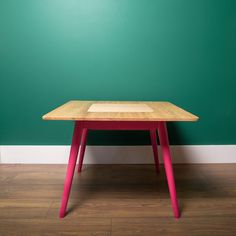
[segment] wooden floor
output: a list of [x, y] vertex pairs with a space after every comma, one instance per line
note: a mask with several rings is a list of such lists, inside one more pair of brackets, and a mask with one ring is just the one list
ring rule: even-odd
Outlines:
[[58, 216], [66, 166], [62, 165], [0, 165], [0, 236], [20, 235], [25, 236], [50, 235], [76, 235], [85, 236], [92, 235], [135, 236], [145, 235], [149, 236], [164, 235], [202, 235], [220, 235], [224, 236], [231, 235], [236, 235], [236, 164], [198, 164], [196, 165], [174, 165], [176, 180], [177, 190], [181, 208], [182, 216], [179, 220], [174, 219], [172, 212], [166, 180], [162, 165], [160, 174], [156, 174], [153, 165], [96, 165], [84, 166], [82, 174], [75, 173], [69, 204], [69, 214], [63, 219], [59, 219]]

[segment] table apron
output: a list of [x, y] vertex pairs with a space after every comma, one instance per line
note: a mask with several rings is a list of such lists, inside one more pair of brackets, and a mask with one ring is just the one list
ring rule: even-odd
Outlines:
[[95, 130], [144, 130], [157, 129], [161, 122], [162, 123], [165, 121], [75, 121], [78, 125], [81, 128], [85, 128]]

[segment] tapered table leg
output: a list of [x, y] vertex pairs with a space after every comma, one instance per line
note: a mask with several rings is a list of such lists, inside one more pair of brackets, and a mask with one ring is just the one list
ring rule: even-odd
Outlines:
[[166, 122], [159, 122], [158, 126], [158, 130], [160, 142], [161, 145], [163, 158], [166, 175], [169, 189], [171, 200], [173, 210], [175, 218], [179, 218], [180, 217], [180, 213], [178, 203], [176, 191], [175, 182], [174, 177], [172, 164], [170, 151], [169, 146], [168, 135], [167, 131]]
[[157, 138], [156, 133], [156, 129], [151, 129], [150, 131], [150, 135], [151, 141], [153, 152], [155, 164], [156, 170], [158, 173], [160, 170], [159, 164], [158, 153]]
[[64, 187], [64, 191], [62, 197], [60, 212], [60, 218], [62, 218], [65, 216], [68, 200], [72, 183], [74, 172], [76, 164], [77, 157], [80, 143], [81, 139], [82, 130], [79, 126], [78, 122], [76, 122], [74, 128], [73, 138], [72, 141], [69, 158], [65, 180]]
[[86, 142], [87, 138], [88, 130], [89, 129], [85, 128], [83, 130], [81, 144], [79, 154], [79, 159], [78, 168], [78, 172], [81, 172], [83, 163], [84, 155], [86, 147]]

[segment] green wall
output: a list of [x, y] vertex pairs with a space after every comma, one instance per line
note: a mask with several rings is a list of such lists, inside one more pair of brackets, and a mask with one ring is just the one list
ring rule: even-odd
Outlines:
[[[169, 127], [172, 144], [236, 144], [236, 40], [236, 0], [66, 0], [0, 0], [0, 144], [67, 144], [71, 141], [72, 123], [61, 121], [42, 121], [41, 116], [55, 107], [71, 99], [92, 100], [168, 100], [200, 116], [199, 123], [171, 123]], [[89, 134], [89, 144], [122, 145], [149, 144], [148, 132], [99, 132]]]

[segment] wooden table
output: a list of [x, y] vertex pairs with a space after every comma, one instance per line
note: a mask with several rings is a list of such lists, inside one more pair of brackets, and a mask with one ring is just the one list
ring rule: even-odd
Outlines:
[[175, 183], [170, 152], [166, 123], [172, 121], [197, 121], [198, 117], [168, 102], [149, 102], [127, 101], [70, 101], [43, 116], [43, 120], [71, 120], [75, 121], [74, 130], [65, 180], [60, 211], [60, 216], [62, 219], [65, 215], [76, 163], [78, 153], [79, 151], [79, 157], [78, 172], [81, 172], [86, 145], [86, 141], [88, 130], [149, 130], [153, 151], [156, 170], [159, 173], [159, 165], [156, 130], [158, 131], [159, 137], [167, 180], [171, 199], [172, 206], [175, 218], [179, 218], [180, 214], [176, 192]]

